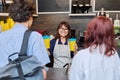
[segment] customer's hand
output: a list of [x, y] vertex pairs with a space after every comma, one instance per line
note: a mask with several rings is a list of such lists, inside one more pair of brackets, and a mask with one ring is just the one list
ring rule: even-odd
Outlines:
[[48, 79], [47, 78], [47, 71], [44, 69], [42, 69], [44, 80]]

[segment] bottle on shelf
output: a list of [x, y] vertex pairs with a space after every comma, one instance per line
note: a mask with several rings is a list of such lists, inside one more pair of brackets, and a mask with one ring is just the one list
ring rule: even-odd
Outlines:
[[4, 8], [6, 5], [6, 1], [4, 0], [2, 0], [2, 4]]
[[3, 12], [6, 12], [6, 9], [7, 5], [5, 0], [1, 0], [2, 2]]
[[71, 8], [72, 13], [78, 13], [79, 11], [78, 1], [72, 1], [72, 10]]
[[114, 21], [114, 30], [115, 34], [120, 33], [120, 20], [118, 18], [118, 14], [116, 14], [116, 19]]
[[80, 30], [79, 39], [79, 45], [77, 46], [82, 47], [83, 47], [84, 41], [84, 36], [82, 32]]
[[14, 26], [14, 20], [13, 22], [12, 18], [8, 17], [6, 21], [2, 20], [0, 22], [1, 32], [3, 32], [10, 29]]
[[0, 12], [4, 11], [3, 10], [3, 6], [1, 1], [0, 3]]
[[106, 16], [106, 11], [105, 13], [104, 8], [101, 8], [100, 12], [98, 12], [97, 16]]

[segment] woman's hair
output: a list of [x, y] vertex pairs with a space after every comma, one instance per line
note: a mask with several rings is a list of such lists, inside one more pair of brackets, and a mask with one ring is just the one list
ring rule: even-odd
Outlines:
[[63, 22], [59, 23], [58, 28], [57, 26], [57, 31], [56, 38], [60, 38], [60, 35], [58, 30], [64, 25], [68, 30], [68, 35], [66, 36], [67, 40], [70, 36], [70, 29], [71, 31], [69, 23], [65, 21], [61, 21]]
[[91, 46], [96, 45], [96, 47], [99, 45], [105, 44], [106, 50], [105, 51], [105, 55], [110, 56], [115, 53], [112, 52], [114, 52], [115, 44], [114, 34], [114, 30], [112, 21], [108, 18], [104, 16], [100, 16], [98, 17], [97, 17], [90, 21], [88, 25], [86, 34], [85, 35], [85, 42], [84, 46], [87, 47], [93, 47]]
[[10, 6], [8, 10], [9, 12], [9, 16], [16, 22], [27, 22], [25, 21], [29, 20], [30, 16], [31, 18], [35, 11], [35, 7], [34, 9], [32, 0], [14, 0], [14, 1]]

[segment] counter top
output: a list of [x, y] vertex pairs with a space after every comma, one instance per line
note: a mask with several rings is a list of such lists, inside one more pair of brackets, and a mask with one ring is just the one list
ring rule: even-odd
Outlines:
[[64, 68], [49, 68], [48, 72], [47, 73], [47, 79], [45, 80], [68, 80], [68, 77], [66, 73], [66, 69]]

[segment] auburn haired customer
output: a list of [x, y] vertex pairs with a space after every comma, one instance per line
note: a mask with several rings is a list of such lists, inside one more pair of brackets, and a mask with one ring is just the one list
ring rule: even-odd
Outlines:
[[86, 34], [85, 35], [85, 49], [81, 50], [77, 53], [73, 59], [71, 67], [69, 76], [69, 80], [120, 80], [120, 60], [117, 51], [115, 50], [115, 46], [114, 29], [113, 24], [109, 18], [103, 16], [99, 16], [90, 21], [88, 25]]

